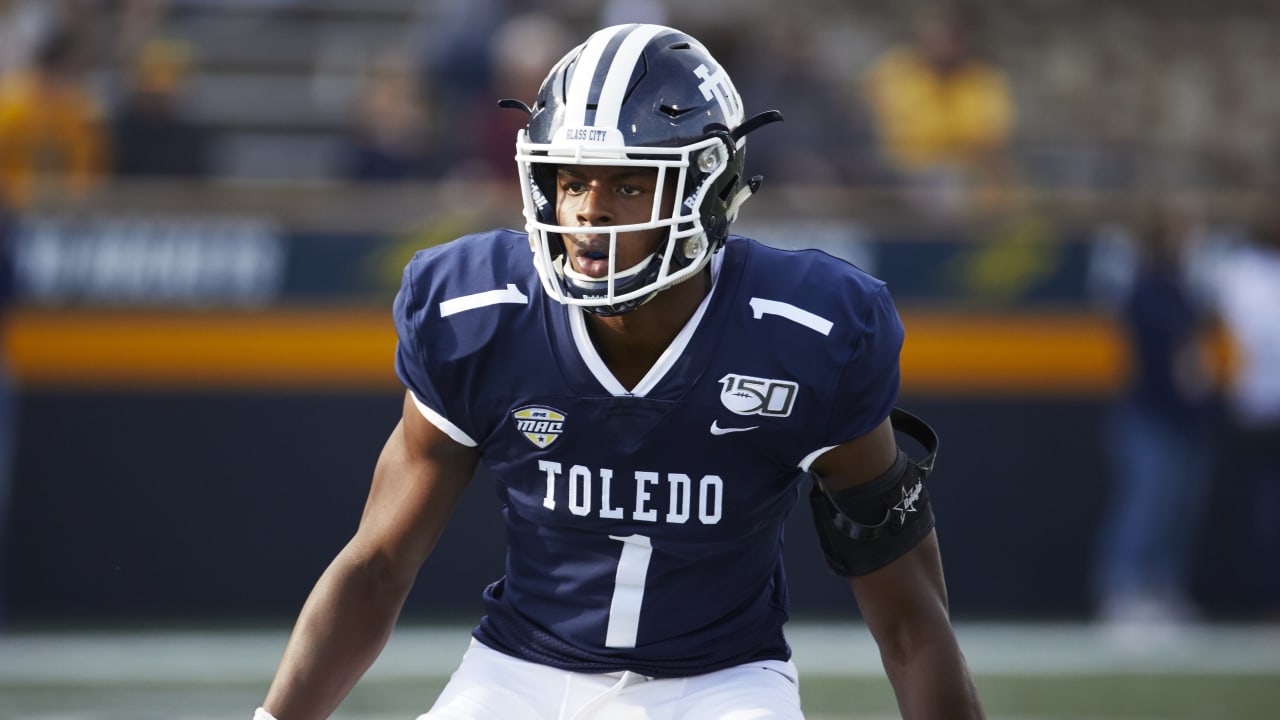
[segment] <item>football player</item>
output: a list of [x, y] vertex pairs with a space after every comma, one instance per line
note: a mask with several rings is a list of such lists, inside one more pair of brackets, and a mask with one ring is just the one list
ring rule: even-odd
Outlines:
[[[483, 720], [522, 718], [802, 718], [797, 678], [783, 630], [789, 606], [781, 553], [784, 523], [806, 486], [828, 565], [848, 580], [879, 648], [905, 718], [978, 718], [982, 710], [951, 626], [926, 481], [935, 440], [926, 424], [896, 409], [903, 330], [885, 285], [855, 267], [817, 251], [781, 251], [727, 232], [740, 207], [761, 184], [744, 173], [746, 135], [780, 116], [772, 111], [748, 118], [730, 77], [696, 39], [669, 27], [635, 24], [601, 29], [551, 68], [533, 106], [504, 101], [529, 117], [516, 145], [526, 229], [486, 231], [419, 253], [408, 263], [394, 308], [397, 372], [407, 388], [402, 418], [381, 452], [359, 530], [324, 573], [303, 608], [258, 718], [297, 720], [329, 716], [381, 651], [415, 577], [479, 464], [496, 478], [508, 540], [505, 575], [484, 590], [484, 611], [460, 667], [425, 718]], [[897, 448], [895, 429], [921, 438], [930, 454], [918, 461]]]

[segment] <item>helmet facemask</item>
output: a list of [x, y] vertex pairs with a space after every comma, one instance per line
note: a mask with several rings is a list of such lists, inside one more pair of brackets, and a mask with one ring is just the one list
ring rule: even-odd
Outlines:
[[[552, 298], [564, 304], [577, 305], [597, 315], [616, 315], [642, 305], [660, 292], [699, 273], [720, 245], [711, 245], [703, 211], [705, 196], [720, 187], [719, 179], [729, 168], [729, 158], [740, 150], [726, 134], [714, 135], [692, 144], [676, 148], [647, 147], [589, 148], [579, 145], [567, 152], [553, 143], [530, 143], [527, 132], [522, 130], [517, 144], [527, 232], [544, 287]], [[656, 174], [656, 186], [648, 219], [635, 223], [589, 227], [590, 233], [608, 236], [608, 272], [602, 277], [593, 277], [574, 271], [563, 236], [582, 233], [586, 227], [559, 224], [555, 216], [556, 170], [560, 165], [652, 168]], [[664, 230], [664, 238], [653, 253], [630, 267], [617, 267], [619, 235], [646, 230]], [[714, 220], [723, 228], [723, 219]]]

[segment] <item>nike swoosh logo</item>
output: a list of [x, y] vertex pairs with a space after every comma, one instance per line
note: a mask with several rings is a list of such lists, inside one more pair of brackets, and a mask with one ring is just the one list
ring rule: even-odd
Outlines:
[[742, 427], [719, 427], [717, 421], [714, 421], [710, 427], [710, 433], [717, 436], [737, 432], [743, 432], [753, 430], [758, 428], [758, 426]]

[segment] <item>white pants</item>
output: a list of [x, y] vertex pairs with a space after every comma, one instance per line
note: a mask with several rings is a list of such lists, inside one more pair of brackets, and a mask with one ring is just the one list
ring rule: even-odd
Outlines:
[[460, 664], [431, 710], [417, 720], [802, 720], [796, 668], [791, 661], [765, 661], [749, 663], [715, 672], [685, 678], [655, 679], [629, 672], [602, 674], [570, 672], [525, 661], [494, 650], [473, 639]]

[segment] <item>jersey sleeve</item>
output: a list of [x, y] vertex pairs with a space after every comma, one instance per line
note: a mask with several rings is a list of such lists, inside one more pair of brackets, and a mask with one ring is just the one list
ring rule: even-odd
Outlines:
[[469, 446], [477, 445], [471, 434], [456, 424], [449, 416], [446, 403], [431, 370], [432, 365], [423, 336], [431, 321], [429, 314], [433, 304], [429, 302], [430, 290], [424, 251], [416, 254], [406, 267], [402, 277], [402, 282], [393, 304], [393, 317], [397, 335], [397, 344], [395, 356], [395, 370], [401, 381], [410, 392], [418, 409], [426, 418], [456, 441]]
[[859, 437], [873, 429], [888, 416], [897, 402], [900, 388], [899, 357], [904, 338], [904, 329], [887, 287], [881, 284], [875, 292], [867, 296], [868, 303], [859, 320], [859, 329], [850, 358], [839, 379], [834, 396], [829, 434], [830, 444], [837, 444]]

